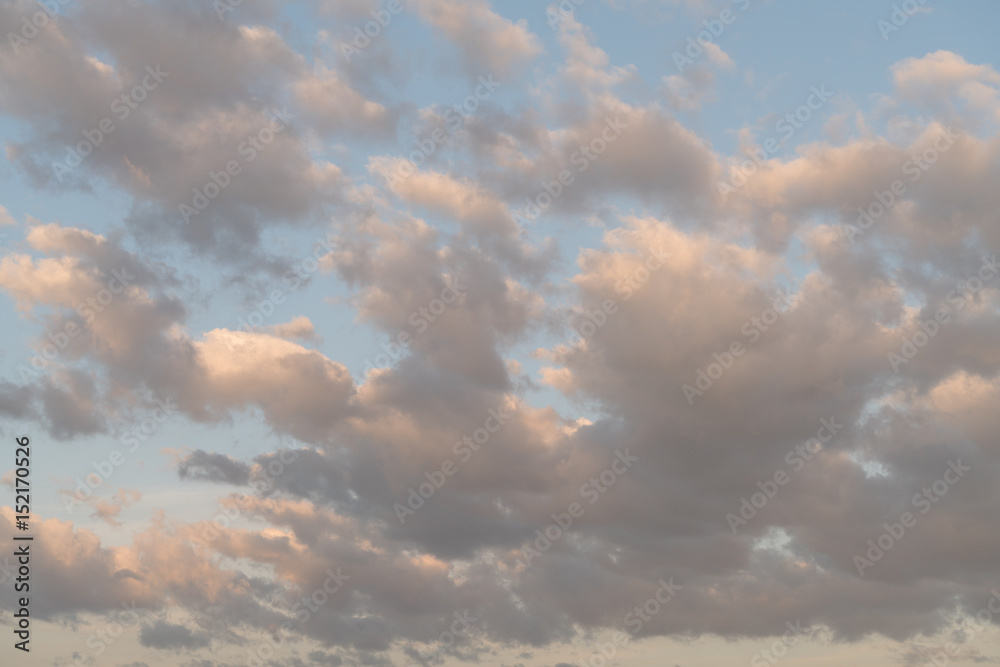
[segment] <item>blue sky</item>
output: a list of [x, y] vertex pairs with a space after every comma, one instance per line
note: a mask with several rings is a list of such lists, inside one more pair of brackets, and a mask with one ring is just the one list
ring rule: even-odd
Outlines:
[[[998, 291], [987, 261], [1000, 241], [996, 217], [1000, 111], [995, 2], [926, 2], [910, 15], [892, 3], [675, 0], [585, 0], [571, 12], [525, 0], [406, 0], [370, 44], [346, 59], [342, 44], [390, 3], [368, 0], [241, 3], [220, 17], [209, 4], [99, 1], [69, 4], [21, 45], [7, 37], [0, 53], [0, 234], [0, 378], [4, 438], [32, 437], [33, 523], [69, 556], [60, 573], [42, 556], [35, 635], [39, 664], [68, 665], [93, 655], [85, 640], [123, 601], [140, 600], [143, 620], [94, 665], [245, 665], [246, 651], [282, 620], [269, 601], [279, 589], [308, 595], [335, 564], [354, 569], [354, 584], [299, 627], [271, 664], [426, 664], [450, 615], [472, 607], [483, 621], [440, 656], [446, 664], [579, 665], [666, 576], [686, 586], [613, 658], [623, 665], [750, 664], [782, 635], [785, 621], [804, 620], [811, 636], [788, 650], [783, 665], [923, 665], [990, 596], [998, 547], [978, 539], [997, 504], [994, 398], [1000, 389], [996, 334]], [[960, 454], [974, 469], [877, 569], [858, 572], [856, 551]], [[725, 520], [831, 413], [848, 426], [742, 533]], [[642, 457], [535, 566], [523, 566], [524, 549], [624, 447]], [[51, 167], [157, 64], [169, 73], [63, 182]], [[503, 405], [516, 413], [412, 518], [400, 519], [399, 505]], [[178, 405], [91, 497], [67, 511], [67, 495], [154, 412], [158, 400]], [[856, 212], [903, 175], [906, 160], [933, 149], [934, 161], [856, 240]], [[979, 272], [983, 283], [898, 371], [892, 359], [947, 302], [948, 291]], [[779, 123], [823, 90], [831, 93], [731, 194], [722, 193], [752, 149], [782, 136]], [[187, 223], [178, 208], [232, 159], [244, 170]], [[191, 545], [234, 494], [253, 499], [249, 510], [206, 546]], [[475, 95], [484, 76], [500, 82], [444, 141], [430, 140], [454, 106]], [[97, 295], [123, 267], [136, 278], [90, 323], [73, 306]], [[84, 331], [39, 374], [25, 373], [33, 353], [72, 322]], [[565, 169], [575, 178], [531, 224], [519, 229], [517, 214]], [[757, 342], [740, 327], [766, 311], [779, 287], [794, 300]], [[293, 118], [251, 161], [238, 149], [282, 109]], [[690, 65], [678, 70], [675, 56], [720, 16], [733, 18]], [[997, 659], [996, 639], [979, 636], [948, 654], [957, 665]], [[0, 6], [0, 33], [19, 34], [38, 4], [6, 0]], [[576, 348], [559, 347], [610, 299], [614, 309]], [[287, 450], [297, 457], [263, 493], [251, 483]], [[705, 387], [697, 378], [737, 342], [746, 348]], [[375, 361], [401, 332], [413, 335], [405, 354], [388, 365]], [[392, 176], [429, 139], [435, 148], [405, 180]], [[607, 148], [581, 168], [573, 152], [596, 141]], [[468, 285], [454, 304], [439, 301], [455, 279]], [[258, 327], [237, 331], [256, 311], [266, 311]], [[929, 149], [950, 127], [959, 139]], [[413, 318], [439, 308], [419, 333]], [[12, 498], [13, 470], [1, 478]], [[622, 132], [601, 134], [617, 118]]]

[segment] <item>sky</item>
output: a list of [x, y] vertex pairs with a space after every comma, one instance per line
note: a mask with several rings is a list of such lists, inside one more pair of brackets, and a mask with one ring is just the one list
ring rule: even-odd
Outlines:
[[[771, 0], [174, 0], [0, 0], [0, 437], [0, 617], [3, 664], [136, 667], [499, 665], [503, 667], [945, 665], [1000, 664], [1000, 448], [1000, 264], [1000, 66], [995, 36], [1000, 4], [986, 0], [818, 3]], [[27, 579], [14, 552], [30, 544]]]

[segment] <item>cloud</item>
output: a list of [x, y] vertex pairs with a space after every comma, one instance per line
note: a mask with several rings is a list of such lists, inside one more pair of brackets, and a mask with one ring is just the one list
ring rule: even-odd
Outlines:
[[366, 99], [339, 76], [336, 71], [320, 67], [315, 73], [304, 77], [295, 83], [294, 91], [298, 104], [309, 116], [313, 127], [325, 134], [336, 132], [358, 132], [386, 136], [394, 131], [396, 122], [394, 115], [380, 103]]
[[4, 206], [0, 205], [0, 226], [13, 226], [17, 224], [16, 220], [9, 214], [8, 210]]
[[462, 51], [467, 63], [466, 67], [470, 76], [474, 78], [493, 72], [502, 80], [527, 63], [542, 51], [537, 37], [527, 30], [526, 22], [514, 23], [494, 12], [486, 0], [416, 0], [417, 11], [421, 18], [439, 30]]
[[303, 316], [299, 316], [286, 323], [275, 325], [268, 330], [277, 337], [289, 340], [300, 340], [310, 342], [322, 342], [321, 337], [315, 332], [314, 325], [308, 317]]
[[572, 16], [566, 16], [558, 25], [558, 37], [560, 44], [567, 52], [565, 68], [565, 76], [585, 89], [609, 87], [622, 83], [637, 75], [635, 66], [621, 67], [611, 67], [608, 54], [603, 50], [593, 45], [590, 31]]
[[[954, 306], [948, 301], [1000, 244], [995, 69], [943, 50], [891, 66], [891, 89], [837, 138], [823, 137], [761, 161], [752, 179], [723, 201], [716, 186], [744, 162], [718, 153], [696, 113], [712, 100], [716, 70], [698, 67], [645, 84], [635, 65], [619, 64], [587, 26], [569, 17], [558, 27], [558, 54], [540, 64], [541, 39], [484, 1], [415, 0], [415, 14], [456, 47], [465, 74], [515, 80], [535, 64], [533, 85], [476, 111], [409, 176], [397, 179], [406, 150], [390, 145], [404, 120], [416, 137], [442, 123], [444, 104], [427, 104], [423, 55], [381, 74], [355, 70], [323, 56], [330, 34], [299, 34], [271, 2], [221, 20], [197, 3], [128, 5], [96, 0], [49, 26], [19, 59], [0, 54], [0, 111], [24, 126], [7, 153], [25, 181], [54, 195], [70, 189], [125, 195], [125, 218], [64, 224], [25, 218], [24, 241], [0, 257], [0, 284], [36, 346], [58, 352], [0, 387], [0, 413], [46, 429], [61, 447], [88, 447], [86, 436], [119, 434], [168, 401], [181, 439], [198, 426], [249, 424], [283, 443], [243, 457], [220, 446], [167, 447], [180, 481], [225, 485], [200, 520], [159, 512], [125, 540], [101, 538], [142, 495], [132, 488], [89, 500], [89, 525], [35, 516], [38, 618], [68, 625], [134, 602], [144, 610], [140, 646], [198, 654], [242, 652], [293, 620], [297, 654], [280, 658], [290, 664], [387, 664], [394, 649], [419, 660], [459, 613], [480, 619], [452, 655], [488, 661], [506, 644], [553, 646], [601, 629], [626, 627], [627, 614], [669, 577], [685, 588], [637, 633], [644, 637], [764, 637], [798, 618], [817, 635], [850, 642], [875, 633], [901, 641], [948, 628], [945, 612], [978, 610], [993, 580], [1000, 547], [993, 539], [997, 503], [998, 282]], [[285, 248], [312, 226], [330, 230], [320, 265], [331, 300], [308, 310], [314, 292], [295, 294], [296, 317], [240, 332], [218, 324], [231, 293], [286, 274]], [[972, 469], [876, 566], [859, 576], [854, 559], [958, 458]], [[147, 63], [170, 73], [63, 183], [50, 168], [143, 77]], [[842, 231], [950, 127], [960, 130], [952, 144], [855, 244]], [[523, 552], [626, 451], [638, 460], [530, 567]], [[209, 259], [198, 276], [219, 289], [212, 302], [180, 289], [180, 268], [151, 260], [158, 253]], [[231, 158], [245, 169], [186, 224], [177, 213]], [[354, 341], [319, 337], [342, 323], [323, 309], [333, 301], [351, 314], [376, 352], [362, 360]], [[947, 306], [952, 316], [898, 372], [886, 360]], [[792, 477], [737, 530], [727, 520], [779, 470]], [[288, 105], [291, 121], [249, 160], [237, 148]], [[346, 583], [303, 619], [293, 605], [342, 568]], [[358, 20], [378, 4], [355, 0], [309, 5], [340, 20]], [[843, 426], [798, 469], [793, 454], [831, 420]], [[521, 212], [546, 192], [539, 219], [521, 227]], [[12, 509], [0, 507], [0, 540], [15, 531]], [[708, 49], [712, 68], [736, 67], [725, 51]], [[10, 2], [0, 9], [4, 26], [21, 20]], [[388, 61], [409, 50], [385, 40]], [[927, 656], [913, 644], [903, 661]], [[564, 170], [574, 178], [552, 195]], [[315, 54], [296, 51], [316, 37]]]
[[137, 489], [126, 489], [120, 488], [117, 493], [109, 499], [105, 500], [93, 495], [87, 499], [92, 503], [96, 511], [90, 516], [106, 522], [111, 525], [118, 526], [122, 525], [117, 519], [123, 510], [139, 501], [142, 497], [142, 493]]
[[141, 645], [152, 648], [163, 650], [195, 649], [208, 646], [210, 642], [204, 637], [181, 625], [176, 625], [160, 620], [149, 626], [144, 626], [140, 632], [139, 640]]
[[333, 667], [337, 667], [344, 663], [338, 655], [326, 653], [322, 651], [312, 651], [308, 657], [313, 663], [319, 665], [328, 665]]
[[[325, 135], [336, 132], [362, 132], [385, 136], [394, 122], [380, 102], [366, 100], [334, 72], [320, 65], [312, 66], [269, 27], [219, 20], [212, 8], [189, 3], [139, 5], [123, 9], [102, 1], [71, 9], [72, 20], [52, 23], [33, 40], [43, 47], [0, 56], [0, 111], [25, 121], [30, 131], [8, 148], [12, 160], [36, 185], [60, 191], [69, 188], [92, 190], [100, 181], [121, 189], [133, 199], [128, 223], [135, 234], [154, 243], [167, 238], [187, 244], [190, 252], [203, 252], [251, 267], [268, 266], [254, 246], [266, 227], [273, 225], [314, 225], [320, 212], [342, 202], [343, 174], [336, 164], [312, 158], [306, 139], [309, 124]], [[192, 203], [199, 191], [232, 160], [241, 168], [209, 206], [184, 219], [179, 206]], [[74, 168], [71, 156], [88, 132], [101, 140]], [[145, 67], [158, 71], [159, 82], [133, 103], [130, 92], [143, 81], [154, 86]], [[286, 130], [268, 135], [277, 112], [291, 119]], [[20, 19], [12, 5], [2, 11], [12, 25]], [[99, 132], [101, 120], [107, 118], [113, 129]], [[93, 49], [103, 51], [108, 63], [91, 55]], [[243, 15], [249, 19], [258, 11], [246, 10]], [[331, 95], [343, 104], [330, 106]], [[264, 141], [249, 142], [263, 133]]]
[[196, 450], [183, 458], [178, 465], [178, 473], [181, 479], [186, 479], [212, 481], [237, 485], [244, 485], [248, 483], [250, 471], [250, 467], [225, 455], [212, 453]]

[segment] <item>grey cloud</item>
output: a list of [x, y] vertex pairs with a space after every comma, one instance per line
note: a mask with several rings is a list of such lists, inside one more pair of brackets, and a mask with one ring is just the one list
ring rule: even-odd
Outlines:
[[96, 387], [92, 377], [81, 371], [69, 371], [60, 374], [60, 384], [50, 381], [43, 382], [40, 394], [41, 403], [50, 431], [55, 438], [66, 440], [78, 435], [89, 435], [105, 431], [106, 426], [93, 401], [86, 397], [96, 395]]
[[225, 455], [196, 450], [181, 461], [176, 468], [181, 479], [186, 479], [210, 481], [242, 486], [248, 484], [250, 473], [250, 466]]
[[208, 639], [181, 625], [175, 625], [161, 620], [150, 626], [144, 626], [140, 632], [139, 640], [142, 645], [147, 647], [164, 650], [195, 649], [205, 647], [210, 644]]
[[328, 665], [333, 667], [337, 667], [343, 663], [342, 658], [335, 654], [328, 653], [321, 651], [311, 651], [308, 656], [311, 662], [318, 665]]
[[[703, 139], [655, 103], [627, 103], [610, 91], [630, 75], [590, 51], [595, 67], [570, 62], [582, 104], [554, 115], [492, 107], [464, 127], [454, 150], [425, 169], [431, 188], [352, 188], [354, 175], [313, 159], [310, 141], [355, 132], [383, 139], [406, 110], [350, 94], [351, 75], [307, 63], [275, 30], [235, 20], [208, 28], [194, 5], [119, 5], [100, 0], [46, 33], [17, 67], [0, 59], [0, 109], [15, 118], [32, 119], [32, 135], [9, 151], [16, 164], [44, 184], [47, 161], [160, 53], [170, 77], [87, 164], [77, 187], [101, 177], [135, 198], [122, 239], [53, 225], [34, 231], [36, 257], [4, 261], [3, 287], [26, 309], [52, 308], [63, 313], [44, 322], [48, 333], [75, 319], [74, 300], [120, 265], [134, 267], [136, 291], [123, 296], [66, 349], [66, 367], [18, 394], [4, 386], [0, 410], [41, 419], [60, 439], [100, 432], [116, 417], [170, 396], [189, 420], [213, 425], [257, 409], [268, 427], [305, 445], [243, 460], [198, 449], [177, 465], [180, 477], [243, 486], [258, 472], [283, 464], [265, 492], [225, 499], [266, 529], [227, 529], [160, 519], [127, 546], [104, 547], [94, 534], [48, 523], [53, 542], [38, 553], [40, 619], [114, 610], [122, 600], [136, 599], [151, 610], [174, 604], [204, 619], [198, 632], [160, 620], [139, 635], [144, 646], [177, 650], [240, 642], [231, 628], [271, 629], [287, 618], [273, 603], [283, 594], [309, 595], [339, 566], [349, 583], [296, 630], [352, 663], [385, 664], [387, 650], [436, 639], [454, 613], [472, 609], [480, 619], [468, 652], [500, 643], [542, 646], [575, 638], [579, 629], [622, 628], [629, 613], [670, 576], [685, 587], [638, 635], [768, 637], [798, 618], [816, 635], [849, 642], [876, 633], [899, 640], [947, 628], [942, 611], [979, 609], [994, 580], [1000, 549], [995, 540], [998, 372], [995, 292], [985, 291], [897, 374], [885, 360], [979, 263], [970, 241], [996, 248], [996, 142], [981, 131], [962, 138], [903, 206], [853, 247], [818, 212], [846, 219], [877, 183], [890, 182], [916, 141], [852, 140], [837, 146], [818, 143], [794, 158], [769, 164], [729, 205], [714, 200], [723, 162]], [[245, 285], [282, 272], [286, 261], [262, 246], [275, 225], [324, 224], [333, 213], [338, 245], [322, 263], [350, 287], [360, 321], [393, 338], [454, 279], [467, 283], [466, 294], [418, 333], [402, 358], [357, 386], [336, 359], [263, 330], [241, 335], [223, 329], [187, 334], [189, 303], [176, 294], [176, 277], [148, 272], [127, 243], [165, 241], [255, 266]], [[555, 245], [531, 246], [509, 222], [506, 207], [538, 193], [538, 181], [555, 179], [576, 151], [619, 116], [628, 127], [551, 209], [574, 220], [595, 211], [608, 231], [564, 273]], [[427, 0], [417, 10], [454, 40], [473, 63], [514, 69], [534, 56], [532, 37], [482, 4]], [[175, 205], [294, 89], [308, 119], [281, 135], [248, 173], [188, 227], [173, 224]], [[587, 409], [593, 420], [571, 420], [552, 407], [532, 407], [529, 381], [510, 359], [533, 334], [580, 328], [611, 299], [617, 307], [579, 346], [536, 350], [544, 387]], [[973, 468], [883, 560], [860, 578], [852, 560], [959, 457]], [[521, 553], [623, 449], [640, 459], [531, 567], [521, 567]], [[489, 410], [514, 405], [510, 420], [401, 526], [394, 508], [455, 453], [455, 443], [482, 427]], [[725, 518], [789, 461], [787, 456], [832, 418], [844, 426], [739, 532]], [[746, 350], [693, 401], [681, 391], [736, 341]], [[777, 320], [752, 341], [743, 329], [772, 305], [778, 287], [794, 296]], [[947, 121], [956, 112], [903, 75], [899, 91]], [[673, 253], [635, 289], [621, 289], [654, 247]], [[84, 57], [91, 43], [107, 48], [123, 83]], [[607, 203], [620, 197], [665, 215], [618, 217]], [[447, 235], [417, 217], [425, 214], [460, 223]], [[496, 52], [498, 33], [522, 40], [513, 55]], [[67, 279], [46, 284], [54, 258]], [[316, 651], [309, 659], [339, 665], [340, 656]], [[218, 564], [246, 560], [250, 575]], [[950, 58], [938, 75], [966, 70]], [[791, 281], [780, 278], [792, 259], [799, 267]], [[342, 15], [355, 16], [365, 3], [348, 3]], [[879, 463], [886, 474], [871, 473], [859, 461]], [[976, 68], [975, 83], [996, 82]], [[785, 252], [800, 241], [802, 257]]]
[[0, 384], [0, 412], [9, 417], [17, 419], [25, 419], [35, 417], [37, 414], [34, 408], [35, 390], [5, 381]]
[[[315, 224], [324, 210], [338, 202], [345, 181], [337, 166], [313, 163], [305, 144], [308, 120], [295, 120], [259, 152], [243, 142], [267, 126], [275, 112], [288, 105], [288, 88], [297, 86], [305, 95], [303, 109], [317, 108], [336, 90], [356, 96], [359, 110], [377, 104], [365, 102], [333, 73], [314, 75], [303, 58], [288, 47], [277, 33], [260, 25], [250, 29], [236, 21], [219, 21], [212, 9], [196, 3], [119, 6], [97, 1], [74, 9], [65, 19], [47, 27], [23, 54], [0, 57], [0, 90], [7, 90], [0, 112], [27, 119], [52, 119], [33, 125], [35, 136], [10, 147], [15, 161], [42, 186], [90, 188], [93, 179], [108, 181], [134, 196], [133, 212], [127, 221], [132, 231], [151, 244], [166, 237], [235, 262], [254, 253], [263, 228], [272, 224]], [[244, 169], [205, 210], [184, 223], [178, 206], [192, 203], [194, 188], [201, 188], [232, 159]], [[107, 116], [116, 126], [61, 184], [52, 173], [52, 160], [66, 160], [66, 146], [75, 146]], [[147, 76], [146, 65], [168, 73], [135, 109], [114, 110], [113, 101]], [[329, 113], [321, 113], [326, 131], [375, 127], [383, 135], [392, 131], [392, 116], [346, 117], [334, 124]], [[87, 57], [95, 45], [108, 52], [113, 64], [105, 66]], [[21, 15], [12, 8], [0, 16], [0, 22], [15, 24]], [[260, 253], [247, 267], [263, 265], [266, 255]], [[253, 17], [256, 11], [240, 6], [245, 18]], [[293, 118], [304, 112], [293, 107]]]

